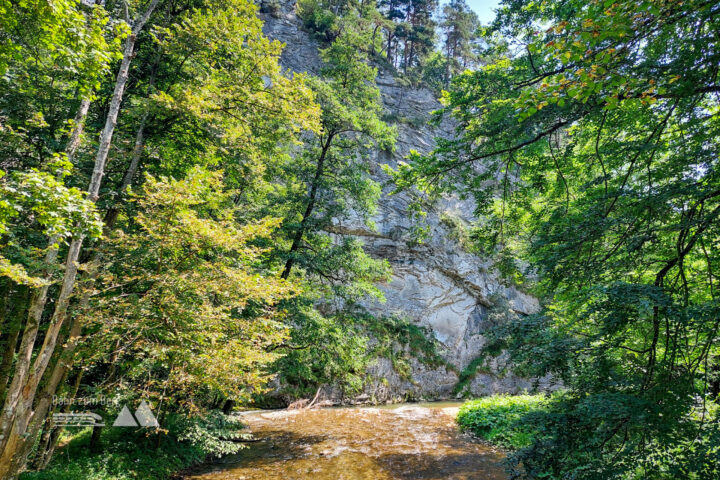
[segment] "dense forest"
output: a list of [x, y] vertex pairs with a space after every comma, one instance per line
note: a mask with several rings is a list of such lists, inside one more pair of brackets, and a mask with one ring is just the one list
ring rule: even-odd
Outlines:
[[[432, 122], [451, 121], [455, 135], [437, 139], [430, 154], [413, 152], [396, 168], [385, 168], [395, 193], [412, 192], [415, 202], [407, 210], [418, 221], [415, 243], [423, 243], [423, 215], [441, 198], [453, 196], [473, 202], [475, 221], [464, 232], [469, 249], [492, 262], [504, 281], [537, 297], [541, 309], [530, 316], [509, 311], [491, 316], [483, 350], [472, 368], [507, 358], [508, 369], [525, 378], [554, 377], [563, 387], [513, 421], [524, 440], [509, 444], [507, 467], [513, 479], [715, 479], [720, 477], [720, 172], [720, 3], [702, 0], [504, 0], [493, 23], [485, 26], [463, 0], [298, 0], [295, 9], [308, 33], [319, 43], [322, 68], [316, 73], [290, 72], [279, 65], [283, 44], [264, 35], [259, 13], [275, 15], [282, 6], [275, 1], [227, 0], [0, 0], [0, 404], [0, 478], [59, 478], [119, 478], [165, 478], [189, 464], [235, 452], [252, 443], [232, 409], [275, 405], [313, 396], [328, 384], [347, 392], [361, 392], [369, 364], [386, 356], [400, 369], [410, 354], [441, 362], [423, 329], [399, 317], [371, 315], [363, 306], [366, 299], [380, 300], [393, 271], [388, 261], [368, 255], [358, 237], [337, 234], [337, 224], [358, 219], [371, 230], [383, 186], [371, 177], [373, 152], [394, 150], [398, 130], [385, 110], [376, 80], [380, 72], [411, 88], [429, 88], [443, 103]], [[104, 460], [72, 467], [69, 457], [46, 477], [33, 477], [60, 461], [55, 453], [69, 432], [53, 423], [53, 414], [71, 413], [74, 398], [114, 398], [95, 411], [115, 418], [123, 405], [149, 401], [161, 427], [122, 432], [97, 426], [89, 431], [88, 449]], [[147, 455], [145, 471], [108, 446], [108, 434]], [[119, 477], [93, 470], [110, 458], [128, 473]]]

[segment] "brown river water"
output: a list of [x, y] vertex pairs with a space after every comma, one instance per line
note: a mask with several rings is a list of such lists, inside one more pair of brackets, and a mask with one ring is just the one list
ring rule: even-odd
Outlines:
[[236, 455], [226, 457], [187, 475], [185, 480], [461, 480], [504, 480], [508, 479], [499, 463], [504, 458], [501, 453], [459, 432], [454, 421], [459, 403], [398, 404], [391, 407], [365, 407], [267, 411], [247, 413], [244, 417], [251, 431], [258, 440]]

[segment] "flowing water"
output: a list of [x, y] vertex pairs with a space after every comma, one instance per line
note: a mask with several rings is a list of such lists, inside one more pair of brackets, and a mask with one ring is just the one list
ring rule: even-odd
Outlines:
[[224, 458], [184, 478], [198, 480], [424, 480], [503, 480], [508, 479], [499, 463], [504, 455], [458, 432], [454, 420], [459, 404], [453, 403], [433, 403], [429, 404], [408, 404], [390, 407], [372, 408], [359, 407], [255, 412], [245, 415], [246, 422], [258, 441], [236, 455]]

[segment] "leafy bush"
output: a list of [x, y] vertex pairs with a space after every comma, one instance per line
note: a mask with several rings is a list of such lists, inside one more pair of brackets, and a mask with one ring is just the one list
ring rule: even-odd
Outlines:
[[463, 430], [468, 431], [482, 438], [502, 447], [516, 449], [528, 446], [537, 432], [533, 427], [520, 421], [530, 413], [543, 410], [547, 406], [548, 397], [541, 395], [520, 395], [516, 396], [502, 395], [496, 395], [467, 402], [461, 407], [457, 417], [457, 422]]
[[[293, 308], [296, 324], [291, 333], [291, 344], [295, 346], [275, 363], [273, 370], [278, 372], [283, 394], [290, 400], [311, 396], [323, 385], [332, 385], [341, 389], [344, 395], [351, 396], [360, 393], [367, 380], [367, 368], [374, 362], [382, 358], [390, 360], [396, 373], [406, 379], [411, 379], [411, 360], [415, 359], [430, 368], [446, 367], [452, 369], [439, 353], [437, 343], [429, 332], [405, 319], [391, 316], [376, 317], [359, 308], [338, 313], [322, 313], [312, 305]], [[268, 406], [271, 399], [258, 397], [256, 405]], [[294, 300], [296, 307], [301, 300]], [[320, 344], [323, 348], [311, 348]]]
[[458, 381], [453, 390], [453, 394], [460, 394], [464, 396], [469, 396], [469, 391], [465, 389], [479, 373], [490, 373], [490, 369], [484, 365], [486, 358], [485, 356], [477, 356], [458, 374]]
[[303, 21], [305, 27], [316, 35], [320, 39], [326, 41], [331, 41], [335, 38], [337, 29], [337, 20], [338, 16], [321, 1], [315, 0], [299, 0], [297, 6], [298, 14]]
[[212, 411], [202, 417], [196, 418], [178, 417], [177, 429], [179, 441], [188, 442], [194, 446], [201, 449], [206, 455], [221, 456], [236, 453], [246, 446], [237, 441], [251, 439], [251, 433], [243, 432], [244, 426], [240, 418], [226, 415], [218, 411]]
[[[622, 394], [586, 396], [579, 398], [568, 391], [550, 395], [493, 396], [468, 402], [461, 407], [457, 420], [461, 428], [495, 444], [512, 450], [505, 463], [511, 478], [539, 478], [556, 480], [574, 478], [638, 480], [720, 479], [720, 427], [717, 404], [710, 402], [698, 406], [679, 421], [667, 424], [665, 435], [672, 435], [677, 441], [668, 449], [662, 434], [647, 437], [644, 463], [631, 463], [612, 457], [623, 448], [630, 448], [629, 444], [639, 433], [628, 428], [627, 437], [615, 443], [613, 453], [603, 454], [601, 450], [606, 442], [612, 441], [610, 435], [617, 422], [610, 422], [597, 428], [598, 418], [625, 419], [633, 415], [647, 417], [652, 405], [645, 405], [634, 397]], [[677, 424], [681, 424], [685, 438], [668, 432]], [[635, 419], [625, 421], [628, 425], [640, 423]]]

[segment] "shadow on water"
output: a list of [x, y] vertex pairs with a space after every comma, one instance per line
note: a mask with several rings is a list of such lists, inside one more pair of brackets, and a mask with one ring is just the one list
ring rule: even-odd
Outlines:
[[300, 457], [306, 454], [310, 446], [329, 440], [327, 436], [317, 435], [305, 435], [283, 430], [267, 430], [257, 435], [259, 441], [250, 443], [247, 448], [234, 455], [229, 455], [213, 462], [213, 465], [256, 466], [289, 460]]
[[459, 433], [454, 422], [457, 406], [445, 403], [436, 405], [405, 405], [394, 408], [334, 408], [321, 410], [257, 412], [245, 416], [245, 421], [258, 440], [240, 453], [215, 462], [194, 473], [190, 473], [184, 478], [199, 480], [467, 480], [507, 480], [500, 463], [503, 455]]
[[493, 463], [486, 465], [478, 464], [478, 453], [465, 453], [440, 456], [434, 456], [427, 454], [415, 454], [407, 455], [397, 454], [381, 456], [376, 460], [380, 465], [392, 472], [392, 478], [399, 480], [419, 480], [472, 479], [485, 480], [506, 479], [505, 475], [500, 472], [497, 464]]

